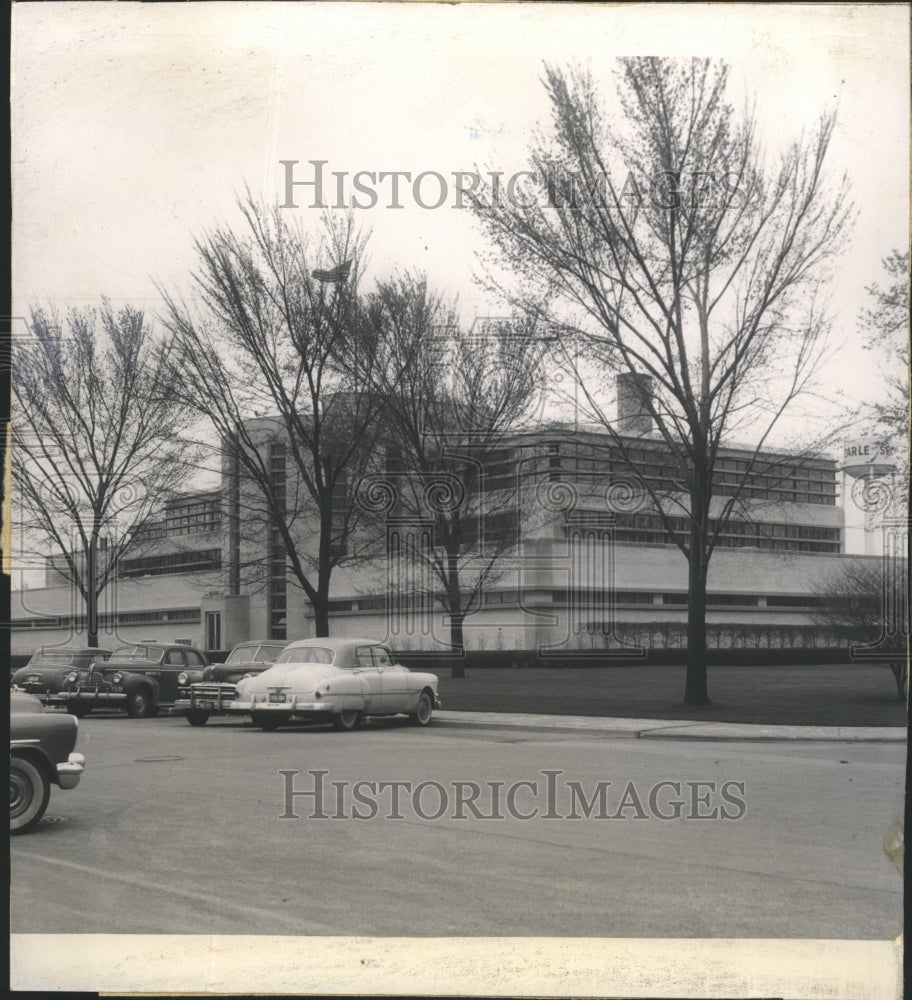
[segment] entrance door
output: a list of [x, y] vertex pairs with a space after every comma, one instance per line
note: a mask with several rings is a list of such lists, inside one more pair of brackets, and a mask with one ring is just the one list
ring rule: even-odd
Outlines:
[[206, 612], [206, 651], [221, 650], [221, 612]]

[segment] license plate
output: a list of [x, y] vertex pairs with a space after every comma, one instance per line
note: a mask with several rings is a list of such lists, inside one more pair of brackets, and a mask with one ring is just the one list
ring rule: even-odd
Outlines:
[[194, 703], [196, 709], [201, 710], [211, 710], [215, 707], [213, 702], [199, 700]]
[[270, 692], [268, 696], [268, 701], [271, 703], [284, 703], [286, 699], [285, 693], [280, 693]]

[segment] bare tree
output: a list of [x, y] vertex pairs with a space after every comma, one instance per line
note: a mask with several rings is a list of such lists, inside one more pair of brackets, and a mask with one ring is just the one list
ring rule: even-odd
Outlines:
[[[707, 60], [621, 59], [617, 114], [609, 121], [590, 77], [547, 67], [544, 82], [552, 106], [553, 129], [550, 139], [539, 139], [531, 150], [532, 173], [543, 180], [539, 197], [475, 197], [476, 210], [497, 250], [535, 297], [519, 292], [513, 299], [560, 321], [556, 327], [564, 355], [577, 373], [585, 399], [637, 473], [637, 461], [600, 406], [602, 372], [651, 376], [654, 392], [642, 395], [680, 489], [677, 506], [651, 488], [648, 474], [640, 477], [668, 534], [687, 559], [689, 569], [688, 644], [685, 702], [708, 703], [706, 667], [706, 584], [709, 561], [719, 535], [755, 474], [771, 432], [794, 401], [812, 388], [829, 328], [821, 300], [830, 262], [843, 245], [851, 218], [845, 177], [830, 185], [824, 167], [835, 117], [823, 115], [813, 133], [791, 144], [774, 167], [767, 166], [751, 112], [738, 116], [726, 99], [728, 67]], [[714, 474], [719, 450], [733, 434], [745, 434], [756, 448], [739, 487], [714, 507]], [[684, 515], [686, 531], [676, 527], [669, 513]]]
[[843, 562], [817, 583], [816, 589], [820, 607], [815, 616], [820, 623], [827, 626], [843, 641], [860, 644], [873, 654], [868, 659], [888, 665], [893, 673], [899, 699], [904, 700], [907, 694], [909, 625], [908, 568], [906, 560], [887, 556], [877, 562], [856, 560]]
[[909, 253], [894, 250], [881, 262], [889, 280], [889, 285], [882, 289], [876, 282], [866, 289], [874, 303], [873, 308], [864, 309], [859, 320], [860, 329], [869, 341], [866, 345], [884, 358], [884, 379], [887, 391], [884, 397], [871, 403], [875, 423], [882, 437], [882, 445], [886, 451], [894, 451], [899, 441], [906, 442], [908, 430], [908, 411], [910, 384], [909, 326]]
[[240, 232], [221, 226], [196, 240], [197, 266], [193, 276], [196, 307], [165, 291], [166, 324], [176, 341], [175, 375], [198, 413], [210, 420], [229, 462], [234, 464], [242, 485], [232, 501], [232, 514], [247, 534], [260, 532], [269, 546], [268, 559], [283, 579], [287, 568], [313, 608], [316, 635], [327, 635], [329, 588], [333, 568], [352, 557], [351, 542], [361, 514], [353, 499], [362, 472], [372, 460], [377, 427], [375, 408], [369, 389], [345, 377], [345, 358], [352, 345], [351, 329], [357, 296], [358, 268], [366, 240], [349, 217], [342, 224], [327, 215], [322, 237], [314, 242], [300, 226], [287, 222], [279, 209], [261, 206], [249, 196], [240, 206], [246, 225]]
[[372, 382], [390, 432], [386, 469], [396, 500], [392, 515], [430, 525], [428, 543], [408, 554], [424, 570], [422, 586], [411, 580], [412, 599], [440, 606], [448, 617], [454, 677], [463, 677], [464, 618], [482, 605], [485, 587], [499, 577], [502, 558], [519, 543], [520, 493], [515, 477], [498, 478], [497, 463], [510, 466], [508, 436], [520, 426], [541, 386], [541, 344], [528, 322], [492, 321], [487, 327], [466, 331], [458, 322], [455, 305], [429, 290], [425, 278], [407, 275], [380, 284], [367, 300], [362, 329], [362, 357], [373, 357], [372, 371], [360, 376]]
[[40, 547], [50, 543], [57, 568], [85, 601], [88, 645], [98, 645], [98, 597], [115, 578], [120, 558], [128, 551], [135, 556], [146, 544], [144, 528], [155, 518], [164, 501], [186, 482], [193, 460], [192, 448], [182, 438], [190, 416], [170, 380], [170, 344], [157, 342], [142, 312], [128, 305], [115, 312], [106, 300], [100, 310], [71, 310], [64, 322], [40, 306], [31, 309], [28, 340], [17, 346], [14, 361], [14, 447], [13, 478], [23, 536], [35, 539]]

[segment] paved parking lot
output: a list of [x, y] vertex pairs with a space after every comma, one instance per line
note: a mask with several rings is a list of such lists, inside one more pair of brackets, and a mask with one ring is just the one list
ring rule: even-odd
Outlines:
[[175, 718], [133, 721], [114, 715], [93, 715], [81, 723], [78, 748], [87, 758], [87, 773], [77, 790], [53, 792], [47, 816], [33, 833], [12, 844], [12, 931], [21, 933], [236, 934], [425, 936], [516, 935], [631, 937], [721, 937], [894, 938], [901, 928], [901, 877], [883, 850], [884, 835], [901, 814], [905, 747], [899, 743], [730, 743], [622, 739], [599, 733], [436, 725], [424, 731], [393, 721], [375, 723], [350, 734], [304, 727], [267, 734], [235, 720], [216, 720], [198, 730]]

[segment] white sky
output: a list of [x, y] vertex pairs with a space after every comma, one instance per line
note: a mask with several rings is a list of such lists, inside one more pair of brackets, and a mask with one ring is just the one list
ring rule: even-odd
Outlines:
[[[908, 12], [905, 6], [684, 5], [189, 4], [16, 4], [12, 42], [14, 315], [23, 316], [31, 302], [68, 305], [126, 300], [155, 312], [159, 301], [152, 281], [181, 286], [192, 263], [191, 236], [216, 221], [239, 222], [234, 196], [245, 186], [270, 199], [282, 194], [282, 160], [327, 160], [326, 171], [436, 171], [521, 169], [530, 129], [547, 123], [549, 110], [540, 79], [543, 62], [582, 61], [609, 85], [614, 56], [637, 54], [722, 56], [732, 64], [735, 86], [756, 98], [760, 122], [771, 148], [812, 126], [824, 107], [838, 101], [841, 121], [830, 152], [835, 168], [848, 170], [860, 215], [833, 291], [837, 342], [843, 344], [828, 372], [829, 384], [860, 400], [879, 391], [873, 360], [859, 348], [855, 322], [869, 283], [880, 278], [880, 258], [908, 242], [909, 87]], [[492, 309], [471, 279], [481, 238], [467, 209], [422, 209], [407, 195], [402, 210], [390, 210], [384, 193], [379, 206], [362, 214], [373, 230], [368, 278], [383, 277], [397, 268], [424, 268], [436, 287], [459, 295], [468, 317]], [[301, 206], [300, 217], [317, 224], [318, 211]]]

